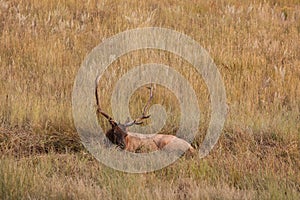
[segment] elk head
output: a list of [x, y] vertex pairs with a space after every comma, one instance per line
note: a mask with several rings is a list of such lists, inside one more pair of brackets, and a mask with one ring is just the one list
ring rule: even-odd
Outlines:
[[111, 126], [111, 130], [110, 128], [106, 133], [106, 137], [114, 144], [123, 149], [127, 148], [126, 147], [126, 144], [125, 139], [127, 136], [127, 128], [133, 125], [140, 125], [142, 124], [144, 119], [147, 119], [151, 116], [146, 114], [149, 108], [150, 103], [153, 97], [153, 87], [147, 87], [150, 91], [150, 96], [148, 101], [144, 107], [141, 116], [130, 122], [125, 123], [123, 124], [116, 121], [101, 109], [99, 99], [97, 87], [98, 85], [98, 81], [96, 81], [96, 85], [95, 92], [97, 107], [97, 113], [98, 113], [105, 117], [109, 122]]

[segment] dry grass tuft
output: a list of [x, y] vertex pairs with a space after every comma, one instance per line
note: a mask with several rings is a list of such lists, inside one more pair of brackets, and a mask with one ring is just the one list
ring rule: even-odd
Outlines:
[[[0, 153], [0, 197], [7, 199], [202, 199], [300, 199], [300, 140], [299, 136], [300, 128], [300, 6], [298, 0], [267, 0], [263, 2], [231, 1], [206, 1], [198, 0], [189, 2], [180, 0], [150, 1], [78, 1], [73, 0], [35, 1], [0, 0]], [[171, 166], [153, 173], [138, 175], [120, 173], [105, 167], [93, 159], [84, 149], [74, 127], [71, 110], [71, 95], [74, 79], [84, 57], [101, 41], [119, 32], [134, 28], [149, 26], [162, 26], [182, 32], [192, 37], [206, 49], [215, 61], [224, 80], [229, 108], [229, 113], [222, 136], [211, 154], [203, 160], [187, 160], [183, 158]], [[202, 115], [199, 134], [193, 144], [197, 146], [202, 140], [210, 120], [209, 95], [205, 85], [200, 76], [196, 74], [191, 66], [181, 58], [166, 52], [154, 50], [145, 50], [127, 54], [112, 64], [101, 79], [102, 103], [107, 112], [111, 112], [110, 103], [111, 89], [115, 84], [116, 80], [134, 66], [151, 62], [162, 63], [171, 66], [182, 74], [191, 84], [197, 94]], [[179, 110], [176, 99], [167, 89], [159, 86], [153, 102], [165, 105], [168, 115], [167, 124], [163, 131], [171, 135], [178, 127]], [[134, 116], [138, 114], [147, 95], [141, 89], [134, 94], [129, 108]], [[105, 121], [99, 122], [106, 127]]]

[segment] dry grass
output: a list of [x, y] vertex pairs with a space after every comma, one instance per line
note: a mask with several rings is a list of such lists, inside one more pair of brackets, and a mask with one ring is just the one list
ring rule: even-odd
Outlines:
[[[114, 199], [251, 199], [300, 199], [300, 137], [300, 4], [298, 0], [289, 0], [256, 2], [222, 1], [194, 1], [190, 2], [170, 0], [162, 2], [155, 0], [142, 2], [138, 1], [94, 1], [56, 0], [8, 1], [0, 0], [0, 128], [0, 197], [7, 199], [97, 199], [101, 198]], [[168, 168], [152, 173], [141, 175], [134, 175], [117, 172], [103, 166], [88, 155], [80, 143], [72, 121], [71, 104], [72, 87], [77, 71], [86, 55], [103, 40], [119, 32], [135, 27], [160, 26], [177, 30], [192, 37], [208, 50], [218, 67], [224, 79], [230, 111], [225, 125], [224, 132], [213, 152], [203, 160], [180, 160]], [[172, 66], [191, 82], [198, 95], [199, 105], [203, 115], [199, 136], [195, 141], [195, 145], [201, 142], [209, 121], [209, 96], [205, 85], [200, 77], [194, 73], [192, 67], [182, 59], [169, 53], [155, 50], [146, 50], [127, 54], [119, 59], [109, 67], [101, 81], [106, 98], [101, 103], [110, 112], [109, 93], [119, 77], [132, 67], [144, 63], [157, 62]], [[169, 116], [165, 130], [175, 130], [178, 125], [178, 110], [175, 98], [164, 88], [159, 88], [156, 92], [154, 102], [166, 105]], [[146, 94], [141, 90], [135, 93], [130, 108], [133, 114], [139, 112]]]
[[[216, 183], [213, 186], [204, 180], [188, 178], [189, 173], [195, 173], [186, 168], [186, 164], [182, 162], [170, 167], [170, 168], [178, 173], [183, 165], [182, 175], [178, 178], [172, 174], [167, 174], [169, 170], [162, 170], [156, 173], [137, 175], [127, 174], [115, 171], [100, 165], [87, 155], [79, 154], [71, 154], [67, 155], [55, 154], [48, 154], [40, 156], [34, 156], [29, 159], [24, 158], [18, 161], [6, 157], [1, 160], [1, 164], [0, 174], [1, 180], [0, 184], [1, 188], [0, 192], [1, 197], [15, 199], [25, 199], [29, 198], [34, 199], [102, 199], [177, 199], [194, 199], [205, 198], [248, 199], [255, 196], [255, 191], [234, 188], [225, 183]], [[207, 167], [207, 164], [203, 164], [199, 163], [196, 170]], [[205, 173], [205, 169], [201, 169], [198, 173]]]

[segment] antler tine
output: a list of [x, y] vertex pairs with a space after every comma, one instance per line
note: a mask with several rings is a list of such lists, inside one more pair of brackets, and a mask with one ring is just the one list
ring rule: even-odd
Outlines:
[[[153, 88], [151, 83], [151, 87], [147, 87], [150, 91], [150, 96], [146, 105], [144, 106], [142, 116], [146, 116], [146, 113], [149, 107], [151, 101], [153, 97]], [[151, 117], [150, 116], [149, 114], [147, 118]]]
[[97, 112], [101, 114], [107, 119], [108, 119], [111, 125], [114, 125], [118, 123], [111, 117], [101, 109], [99, 100], [98, 91], [98, 85], [100, 78], [100, 76], [98, 76], [96, 80], [95, 91], [96, 100], [97, 108]]
[[140, 120], [146, 119], [150, 117], [150, 115], [146, 115], [147, 110], [148, 111], [150, 103], [153, 98], [153, 88], [151, 83], [151, 87], [147, 87], [149, 90], [150, 88], [150, 96], [146, 104], [143, 109], [142, 115], [138, 118], [132, 121], [125, 124], [126, 128], [127, 127], [134, 125], [141, 125], [143, 122]]

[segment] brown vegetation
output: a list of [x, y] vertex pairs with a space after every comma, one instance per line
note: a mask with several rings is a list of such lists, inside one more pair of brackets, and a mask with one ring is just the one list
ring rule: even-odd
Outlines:
[[[0, 198], [9, 199], [192, 199], [300, 199], [300, 151], [299, 147], [300, 119], [300, 6], [298, 0], [264, 1], [191, 1], [159, 0], [143, 1], [96, 1], [54, 0], [8, 1], [0, 0], [0, 153]], [[186, 34], [193, 38], [208, 51], [218, 67], [224, 80], [230, 111], [221, 138], [209, 156], [202, 160], [182, 158], [171, 166], [155, 172], [141, 175], [128, 174], [112, 170], [99, 163], [87, 153], [81, 144], [72, 121], [71, 102], [72, 88], [77, 71], [86, 55], [103, 40], [121, 31], [145, 26], [160, 26], [173, 29]], [[202, 115], [199, 133], [193, 145], [197, 146], [202, 140], [210, 120], [209, 96], [205, 85], [201, 78], [187, 62], [171, 53], [155, 50], [143, 50], [126, 54], [111, 65], [100, 80], [102, 96], [110, 97], [116, 80], [134, 66], [144, 63], [162, 63], [171, 66], [182, 74], [192, 85], [197, 94]], [[162, 87], [158, 87], [153, 102], [165, 106], [168, 116], [164, 134], [171, 134], [177, 130], [179, 113], [178, 103], [171, 92]], [[137, 117], [147, 96], [141, 89], [135, 92], [131, 100], [130, 110]], [[110, 98], [102, 98], [101, 104], [110, 113]], [[108, 123], [103, 119], [99, 122], [107, 129]]]

